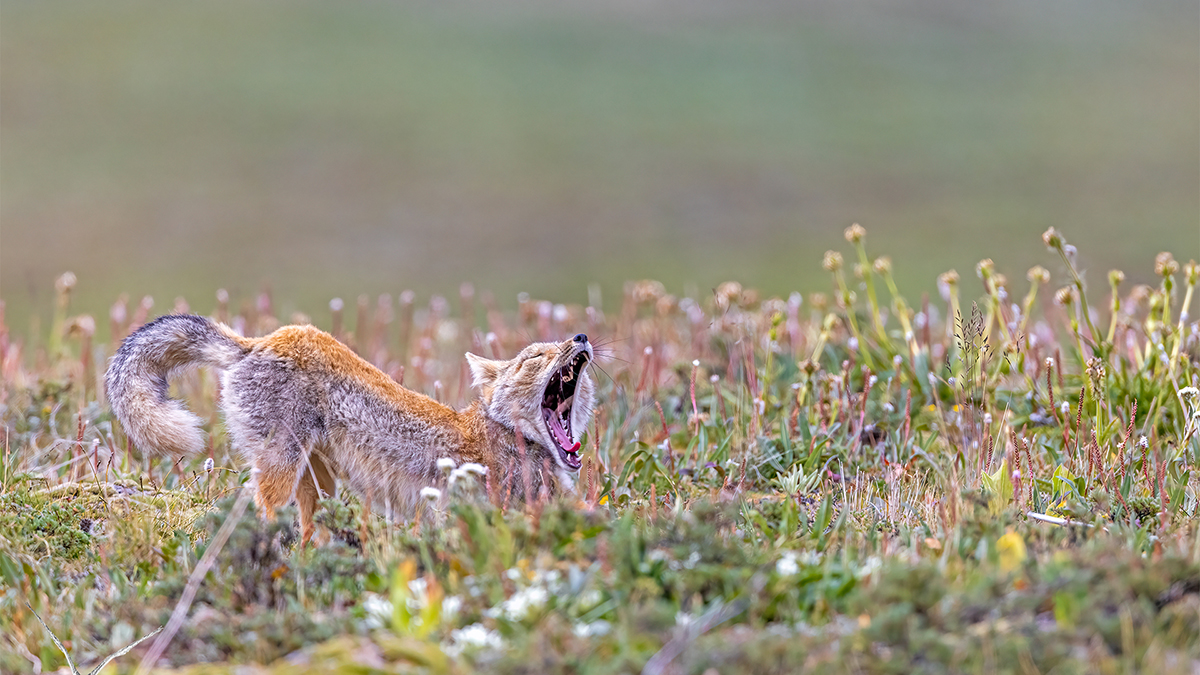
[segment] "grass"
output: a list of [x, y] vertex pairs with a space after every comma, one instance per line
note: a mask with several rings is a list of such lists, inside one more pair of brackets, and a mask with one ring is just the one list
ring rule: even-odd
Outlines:
[[[104, 404], [98, 369], [119, 339], [149, 315], [117, 304], [106, 343], [96, 341], [95, 319], [71, 313], [72, 277], [59, 279], [52, 341], [28, 345], [2, 329], [4, 447], [0, 482], [0, 671], [24, 673], [66, 665], [51, 631], [77, 664], [93, 664], [164, 625], [168, 628], [115, 661], [118, 668], [202, 673], [251, 672], [604, 673], [977, 672], [998, 673], [1193, 672], [1200, 664], [1200, 567], [1196, 465], [1200, 460], [1200, 324], [1190, 318], [1200, 267], [1163, 254], [1150, 264], [1159, 283], [1131, 287], [1114, 271], [1108, 288], [1083, 284], [1073, 247], [1053, 228], [1045, 233], [1043, 260], [1067, 270], [1059, 280], [1037, 266], [1020, 282], [986, 259], [976, 267], [985, 294], [964, 298], [958, 274], [941, 275], [942, 299], [917, 304], [897, 293], [890, 258], [869, 255], [865, 230], [848, 228], [844, 248], [824, 255], [829, 291], [780, 299], [728, 282], [708, 297], [674, 297], [655, 281], [630, 282], [618, 307], [559, 306], [525, 299], [511, 316], [465, 292], [458, 302], [416, 307], [408, 296], [337, 309], [322, 325], [408, 386], [459, 405], [470, 399], [461, 356], [465, 350], [511, 354], [525, 341], [586, 331], [601, 345], [599, 402], [575, 498], [507, 505], [469, 478], [454, 483], [445, 512], [415, 523], [391, 523], [366, 511], [351, 493], [327, 501], [318, 518], [333, 538], [327, 547], [299, 550], [291, 509], [270, 523], [243, 512], [247, 472], [231, 454], [217, 418], [212, 373], [191, 373], [175, 389], [212, 427], [208, 457], [150, 461], [130, 447]], [[267, 293], [235, 310], [236, 297], [211, 312], [251, 335], [306, 316], [278, 317]]]

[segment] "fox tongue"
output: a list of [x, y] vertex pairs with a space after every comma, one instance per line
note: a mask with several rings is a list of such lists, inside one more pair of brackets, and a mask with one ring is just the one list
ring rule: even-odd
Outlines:
[[568, 452], [577, 452], [580, 447], [580, 443], [573, 443], [563, 427], [562, 423], [557, 414], [550, 414], [546, 415], [548, 425], [556, 441], [560, 447]]

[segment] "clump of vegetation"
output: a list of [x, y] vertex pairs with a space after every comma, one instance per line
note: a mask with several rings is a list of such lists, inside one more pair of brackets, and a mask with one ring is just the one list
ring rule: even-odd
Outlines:
[[[1043, 240], [1067, 276], [1056, 292], [1044, 267], [1030, 270], [1024, 294], [988, 259], [977, 265], [985, 296], [966, 303], [954, 271], [941, 276], [942, 303], [910, 304], [892, 282], [890, 259], [868, 257], [863, 229], [846, 231], [855, 265], [833, 250], [824, 257], [834, 293], [767, 299], [730, 281], [705, 298], [675, 297], [656, 281], [630, 282], [617, 308], [556, 306], [522, 297], [515, 317], [464, 289], [458, 311], [440, 297], [419, 308], [411, 294], [359, 301], [353, 317], [335, 300], [327, 328], [404, 385], [458, 405], [471, 399], [461, 353], [512, 354], [527, 338], [551, 339], [582, 331], [598, 338], [601, 390], [576, 497], [522, 503], [487, 489], [487, 480], [462, 476], [444, 509], [415, 523], [390, 523], [348, 494], [327, 501], [319, 516], [328, 544], [300, 549], [290, 510], [265, 523], [247, 509], [246, 473], [231, 452], [217, 418], [212, 374], [189, 373], [175, 387], [211, 423], [209, 455], [172, 462], [139, 456], [106, 411], [96, 369], [124, 336], [149, 318], [150, 302], [114, 305], [108, 342], [92, 343], [95, 321], [70, 314], [71, 278], [61, 280], [53, 332], [44, 344], [22, 345], [0, 326], [5, 444], [0, 476], [0, 671], [27, 672], [66, 664], [50, 632], [77, 663], [93, 663], [165, 625], [118, 663], [222, 673], [253, 664], [264, 672], [631, 672], [844, 672], [967, 672], [1190, 672], [1200, 665], [1200, 553], [1195, 466], [1200, 459], [1200, 323], [1189, 319], [1200, 266], [1161, 254], [1155, 262], [1159, 285], [1123, 289], [1123, 274], [1111, 273], [1107, 303], [1097, 308], [1073, 262], [1075, 250], [1052, 228]], [[235, 311], [223, 291], [212, 314], [247, 334], [264, 334], [281, 324], [266, 293]]]

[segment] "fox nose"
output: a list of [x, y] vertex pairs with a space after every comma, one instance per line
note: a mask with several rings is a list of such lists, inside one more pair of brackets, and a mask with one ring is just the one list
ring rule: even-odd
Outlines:
[[581, 333], [577, 334], [573, 337], [573, 341], [577, 343], [587, 343], [588, 341], [586, 334]]

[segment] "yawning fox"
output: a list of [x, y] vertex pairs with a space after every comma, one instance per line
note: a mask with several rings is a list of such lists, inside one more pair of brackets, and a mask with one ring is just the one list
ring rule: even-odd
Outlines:
[[311, 326], [286, 326], [262, 338], [244, 338], [223, 324], [195, 315], [167, 315], [152, 321], [126, 338], [113, 357], [105, 378], [111, 408], [134, 443], [144, 451], [175, 455], [201, 452], [205, 445], [198, 418], [168, 396], [168, 377], [175, 371], [200, 364], [222, 369], [221, 403], [232, 444], [252, 465], [258, 507], [265, 517], [295, 498], [299, 506], [302, 541], [307, 542], [315, 530], [312, 517], [321, 491], [333, 495], [338, 477], [366, 499], [404, 512], [413, 508], [420, 489], [438, 482], [438, 458], [483, 464], [501, 486], [523, 497], [527, 482], [535, 489], [574, 490], [573, 474], [580, 469], [579, 441], [592, 415], [594, 386], [587, 369], [594, 352], [585, 334], [560, 343], [532, 343], [511, 360], [492, 360], [466, 354], [480, 398], [460, 412], [405, 388], [326, 333]]

